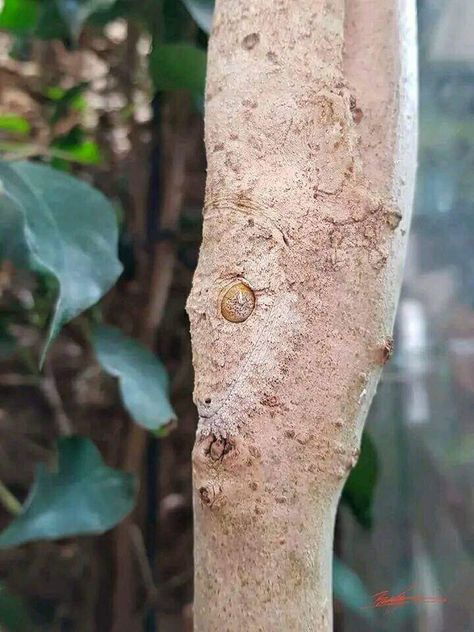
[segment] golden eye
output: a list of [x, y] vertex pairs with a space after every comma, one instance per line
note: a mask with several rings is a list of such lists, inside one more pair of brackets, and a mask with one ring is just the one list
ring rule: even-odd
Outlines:
[[220, 308], [222, 316], [228, 321], [236, 323], [244, 322], [250, 316], [254, 309], [255, 305], [255, 295], [251, 288], [243, 282], [240, 281], [235, 283], [225, 290], [220, 303]]

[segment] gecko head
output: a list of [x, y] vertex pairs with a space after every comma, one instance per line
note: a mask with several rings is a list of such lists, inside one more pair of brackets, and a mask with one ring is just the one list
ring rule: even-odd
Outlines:
[[[220, 291], [216, 292], [215, 329], [213, 329], [213, 313], [207, 315], [201, 320], [200, 327], [206, 331], [213, 343], [205, 346], [205, 355], [195, 348], [194, 361], [196, 371], [195, 382], [195, 401], [201, 419], [209, 419], [223, 412], [223, 405], [233, 398], [240, 383], [244, 376], [246, 368], [252, 360], [259, 338], [255, 325], [251, 321], [244, 325], [251, 317], [257, 306], [261, 308], [262, 293], [255, 290], [247, 279], [237, 275], [232, 281], [224, 282]], [[202, 373], [199, 368], [200, 359], [206, 368]], [[213, 373], [207, 372], [212, 367]]]
[[[193, 343], [193, 361], [195, 372], [194, 398], [202, 424], [222, 424], [229, 426], [233, 411], [241, 411], [252, 405], [262, 380], [268, 379], [268, 372], [273, 370], [269, 361], [277, 343], [274, 328], [281, 319], [283, 281], [281, 258], [287, 248], [279, 232], [275, 229], [234, 213], [231, 220], [223, 215], [206, 218], [203, 234], [203, 243], [191, 293], [187, 305]], [[234, 420], [234, 425], [239, 425], [239, 421]]]

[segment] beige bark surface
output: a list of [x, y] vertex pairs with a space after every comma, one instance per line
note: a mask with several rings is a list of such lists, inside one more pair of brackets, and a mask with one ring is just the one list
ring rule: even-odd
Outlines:
[[193, 461], [195, 495], [195, 630], [199, 632], [224, 631], [326, 631], [332, 629], [331, 565], [334, 518], [342, 486], [358, 455], [362, 427], [383, 366], [391, 351], [391, 336], [412, 203], [416, 146], [416, 74], [414, 0], [218, 0], [210, 44], [206, 99], [206, 140], [208, 171], [202, 248], [188, 307], [191, 324], [195, 373], [195, 397], [200, 419]]

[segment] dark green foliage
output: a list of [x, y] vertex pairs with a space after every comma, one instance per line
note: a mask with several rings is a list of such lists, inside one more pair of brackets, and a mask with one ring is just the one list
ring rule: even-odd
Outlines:
[[69, 40], [69, 31], [60, 14], [58, 6], [55, 0], [42, 0], [40, 6], [40, 11], [37, 22], [34, 29], [34, 36], [45, 40], [54, 39]]
[[206, 69], [206, 55], [205, 51], [189, 44], [155, 44], [150, 57], [150, 72], [155, 88], [160, 91], [171, 91], [179, 89], [186, 89], [195, 97], [202, 97], [204, 92]]
[[68, 115], [71, 110], [79, 110], [83, 109], [84, 101], [82, 94], [84, 90], [89, 85], [85, 82], [77, 84], [68, 89], [64, 89], [58, 86], [53, 86], [48, 88], [45, 93], [45, 96], [51, 104], [52, 113], [49, 121], [51, 125], [56, 123], [62, 118]]
[[7, 632], [31, 632], [33, 625], [28, 614], [26, 605], [23, 600], [9, 592], [6, 587], [0, 584], [0, 630]]
[[0, 320], [0, 360], [8, 357], [14, 353], [16, 349], [16, 340], [9, 332]]
[[20, 135], [28, 134], [30, 130], [30, 125], [26, 119], [22, 117], [11, 114], [7, 114], [3, 115], [0, 115], [0, 131], [4, 131], [9, 132]]
[[361, 451], [358, 462], [352, 471], [347, 481], [342, 494], [342, 502], [349, 506], [358, 522], [365, 528], [370, 528], [372, 524], [372, 505], [378, 473], [378, 460], [375, 446], [367, 431], [363, 432], [361, 444]]
[[[75, 126], [66, 134], [56, 137], [51, 144], [51, 147], [59, 150], [67, 155], [67, 160], [77, 162], [81, 164], [87, 164], [92, 165], [99, 164], [101, 160], [100, 152], [97, 143], [86, 138], [84, 132], [80, 126]], [[57, 164], [53, 161], [53, 166], [57, 167]], [[60, 158], [58, 157], [56, 161]], [[63, 161], [68, 162], [63, 159]]]
[[77, 40], [84, 24], [90, 16], [100, 11], [106, 10], [111, 8], [116, 0], [56, 0], [57, 7], [64, 22], [67, 26], [70, 34], [73, 40]]
[[17, 34], [22, 34], [33, 30], [37, 22], [39, 14], [39, 3], [35, 0], [4, 0], [3, 7], [0, 13], [0, 29], [10, 31]]

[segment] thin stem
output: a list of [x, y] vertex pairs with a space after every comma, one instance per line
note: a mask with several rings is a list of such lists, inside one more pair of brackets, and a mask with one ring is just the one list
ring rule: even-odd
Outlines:
[[47, 359], [45, 365], [45, 376], [41, 382], [40, 387], [43, 393], [54, 413], [57, 425], [60, 435], [65, 436], [69, 436], [73, 434], [73, 425], [64, 408], [62, 398], [59, 392], [53, 370], [49, 359]]
[[22, 506], [20, 502], [17, 499], [9, 490], [1, 480], [0, 482], [0, 502], [9, 513], [16, 516], [21, 512]]

